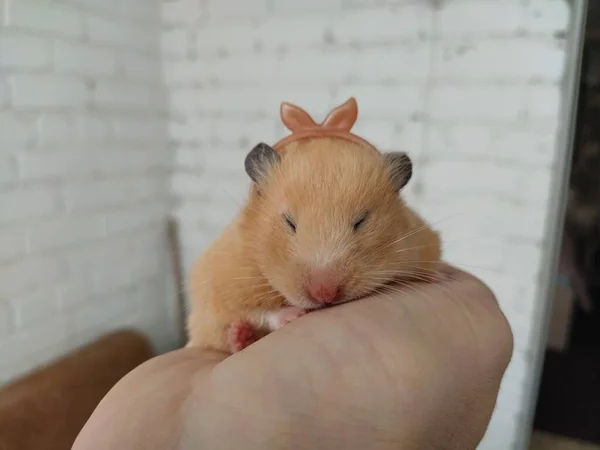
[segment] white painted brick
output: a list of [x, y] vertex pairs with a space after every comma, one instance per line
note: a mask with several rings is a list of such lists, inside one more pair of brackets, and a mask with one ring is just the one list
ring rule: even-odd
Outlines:
[[553, 33], [566, 31], [569, 27], [573, 5], [564, 0], [553, 0], [549, 1], [541, 0], [533, 0], [524, 4], [524, 25], [526, 29], [531, 32], [536, 32]]
[[113, 293], [127, 287], [132, 287], [132, 279], [131, 274], [132, 266], [132, 262], [128, 260], [123, 260], [112, 263], [110, 266], [103, 267], [99, 270], [92, 272], [92, 288], [94, 292], [100, 292]]
[[14, 376], [22, 375], [51, 360], [61, 355], [67, 346], [66, 344], [67, 336], [67, 322], [64, 318], [58, 317], [52, 320], [41, 323], [34, 327], [29, 327], [11, 335], [6, 339], [0, 342], [0, 352], [3, 356], [3, 364], [13, 368], [12, 373]]
[[149, 26], [131, 23], [127, 24], [104, 18], [98, 17], [87, 17], [87, 28], [89, 37], [92, 42], [113, 46], [117, 46], [146, 51], [158, 51], [158, 41], [155, 34], [155, 30]]
[[522, 201], [527, 202], [545, 207], [548, 205], [552, 194], [552, 184], [557, 178], [557, 174], [554, 170], [550, 170], [546, 167], [540, 167], [538, 168], [532, 168], [527, 170], [527, 174], [522, 172], [520, 176], [521, 180], [519, 184], [519, 190], [521, 191]]
[[159, 83], [161, 79], [162, 68], [159, 60], [155, 57], [133, 55], [129, 55], [126, 57], [121, 59], [120, 63], [126, 77], [133, 80], [149, 81], [150, 82]]
[[75, 308], [69, 316], [69, 325], [70, 329], [75, 335], [90, 329], [98, 329], [99, 334], [108, 332], [117, 328], [120, 325], [114, 325], [119, 316], [129, 317], [136, 311], [137, 306], [128, 300], [129, 292], [125, 291], [107, 298], [102, 298], [86, 304], [79, 308]]
[[95, 12], [98, 11], [105, 13], [113, 15], [117, 15], [119, 11], [119, 5], [124, 2], [121, 0], [105, 0], [101, 1], [95, 0], [61, 0], [61, 2], [79, 7], [82, 7], [86, 10]]
[[541, 262], [542, 254], [542, 250], [539, 245], [514, 242], [508, 242], [504, 244], [504, 263], [503, 265], [507, 273], [515, 277], [520, 276], [536, 275]]
[[8, 261], [24, 255], [26, 250], [26, 236], [23, 228], [12, 228], [4, 227], [0, 229], [0, 263]]
[[0, 192], [0, 224], [13, 221], [27, 219], [36, 219], [56, 212], [58, 208], [58, 204], [55, 192], [47, 188], [38, 187], [38, 188], [4, 190]]
[[89, 95], [89, 91], [82, 79], [64, 79], [46, 75], [14, 75], [12, 78], [14, 93], [13, 104], [19, 108], [54, 108], [75, 107], [82, 108], [88, 103]]
[[56, 290], [59, 308], [64, 309], [78, 305], [84, 302], [92, 293], [91, 283], [85, 277], [75, 276], [71, 276], [69, 280], [58, 285]]
[[[535, 348], [531, 346], [536, 343], [536, 340], [539, 335], [538, 324], [533, 322], [539, 321], [540, 317], [522, 315], [513, 310], [505, 310], [505, 314], [510, 325], [514, 336], [514, 343], [515, 351], [520, 352], [531, 351]], [[530, 282], [535, 282], [535, 279], [531, 279]]]
[[504, 248], [506, 244], [499, 240], [489, 239], [457, 239], [456, 242], [452, 242], [452, 237], [449, 238], [450, 242], [444, 246], [444, 260], [450, 261], [466, 271], [480, 271], [484, 273], [498, 271], [503, 267], [504, 257]]
[[[102, 143], [110, 142], [113, 138], [113, 134], [110, 126], [109, 121], [106, 117], [101, 117], [90, 115], [77, 115], [76, 120], [76, 127], [78, 138], [81, 142], [84, 142], [89, 145], [91, 143]], [[116, 116], [113, 112], [112, 117]]]
[[517, 441], [513, 434], [509, 433], [508, 430], [513, 430], [520, 429], [523, 419], [510, 414], [497, 411], [495, 411], [491, 419], [491, 421], [481, 442], [477, 448], [479, 450], [500, 450], [517, 449], [516, 445]]
[[423, 145], [422, 140], [424, 131], [422, 123], [408, 120], [387, 120], [383, 119], [379, 120], [371, 120], [367, 118], [363, 118], [358, 120], [352, 131], [370, 142], [382, 151], [407, 151], [414, 160], [420, 154]]
[[[9, 299], [14, 307], [6, 314], [0, 311], [0, 376], [3, 381], [65, 352], [89, 338], [96, 337], [121, 324], [133, 324], [139, 305], [138, 292], [149, 293], [145, 307], [153, 318], [168, 320], [163, 289], [149, 289], [166, 283], [164, 262], [167, 258], [162, 219], [167, 212], [169, 187], [166, 170], [172, 160], [166, 144], [166, 124], [159, 114], [163, 108], [164, 94], [160, 81], [158, 5], [148, 8], [146, 0], [62, 0], [58, 2], [21, 0], [11, 3], [12, 13], [29, 8], [28, 17], [7, 17], [1, 22], [10, 23], [1, 38], [0, 64], [6, 69], [0, 80], [0, 132], [5, 153], [0, 158], [0, 302]], [[84, 39], [83, 28], [77, 36], [66, 21], [59, 28], [54, 20], [62, 10], [85, 15], [90, 26], [89, 39]], [[170, 341], [175, 330], [163, 326], [166, 331], [154, 332], [153, 339]], [[37, 39], [36, 33], [41, 36], [66, 35], [69, 39], [56, 41]], [[103, 85], [114, 77], [116, 90], [111, 98]], [[13, 157], [19, 160], [22, 178], [14, 179]], [[92, 93], [100, 86], [99, 99], [108, 103], [91, 105]], [[99, 298], [103, 299], [93, 311], [84, 306]], [[42, 74], [53, 58], [55, 73]], [[111, 226], [111, 234], [103, 239], [105, 222]], [[40, 53], [39, 43], [56, 51]], [[65, 215], [65, 209], [88, 213]], [[131, 104], [143, 98], [140, 106]], [[15, 317], [20, 323], [15, 330]]]
[[335, 42], [364, 44], [365, 43], [390, 40], [395, 42], [405, 39], [415, 40], [431, 33], [433, 24], [433, 15], [431, 7], [425, 2], [414, 2], [413, 4], [403, 6], [396, 11], [392, 11], [382, 8], [376, 8], [364, 10], [348, 11], [336, 16], [332, 23], [331, 28]]
[[4, 77], [0, 76], [0, 108], [2, 108], [8, 105], [10, 101], [11, 97], [9, 83], [8, 85], [8, 80]]
[[0, 298], [4, 299], [9, 298], [33, 288], [40, 286], [48, 285], [60, 279], [64, 274], [64, 268], [58, 258], [54, 257], [33, 257], [16, 262], [13, 262], [0, 266]]
[[2, 145], [5, 150], [19, 150], [31, 146], [35, 141], [36, 136], [35, 125], [35, 117], [30, 115], [17, 114], [4, 112], [6, 113], [0, 113], [0, 132]]
[[[422, 116], [424, 112], [425, 89], [417, 86], [399, 85], [386, 87], [382, 86], [366, 86], [344, 87], [338, 88], [332, 102], [329, 103], [334, 107], [344, 102], [352, 95], [356, 98], [358, 105], [360, 117], [372, 119], [392, 118], [400, 120], [404, 120], [415, 115]], [[327, 111], [326, 107], [320, 111]], [[326, 114], [326, 112], [320, 114]]]
[[195, 204], [187, 203], [177, 208], [174, 212], [174, 216], [179, 220], [186, 223], [200, 227], [208, 227], [217, 230], [221, 230], [240, 212], [240, 206], [232, 199], [225, 196], [220, 196], [224, 199], [217, 205], [211, 206], [211, 214], [205, 214], [207, 204]]
[[169, 91], [173, 89], [175, 84], [189, 84], [193, 85], [196, 81], [199, 72], [194, 71], [194, 68], [203, 66], [204, 62], [199, 60], [172, 60], [165, 64], [163, 68], [165, 83], [170, 87]]
[[[254, 49], [256, 41], [263, 37], [260, 41], [263, 45], [274, 45], [273, 39], [268, 39], [268, 28], [263, 25], [260, 29], [258, 26], [250, 24], [227, 24], [217, 27], [214, 26], [202, 27], [196, 30], [196, 47], [200, 53], [215, 53], [220, 50], [229, 51], [249, 51]], [[170, 31], [167, 33], [163, 33], [162, 40], [163, 50], [169, 53], [176, 54], [181, 54], [185, 51], [183, 46], [186, 41], [183, 33], [177, 33]], [[288, 35], [278, 36], [277, 39], [284, 39], [284, 42], [296, 35], [292, 34]], [[296, 40], [302, 42], [297, 36]], [[264, 35], [258, 35], [261, 31]], [[244, 35], [244, 39], [239, 38]]]
[[530, 118], [544, 121], [549, 121], [556, 117], [559, 112], [561, 103], [561, 91], [559, 86], [533, 86], [529, 87], [526, 93], [526, 112]]
[[94, 104], [103, 107], [109, 107], [129, 109], [131, 108], [138, 109], [144, 109], [155, 106], [158, 100], [154, 91], [151, 87], [137, 84], [133, 84], [106, 82], [99, 82], [96, 87], [94, 94]]
[[128, 0], [119, 2], [119, 13], [120, 17], [125, 18], [133, 22], [143, 21], [152, 24], [160, 24], [161, 17], [160, 16], [161, 12], [159, 2], [154, 2], [149, 6], [147, 0]]
[[267, 0], [230, 0], [226, 2], [218, 0], [208, 0], [208, 13], [211, 19], [216, 21], [225, 20], [247, 20], [251, 18], [261, 18], [266, 14], [268, 6]]
[[162, 32], [160, 41], [162, 52], [167, 55], [185, 55], [189, 50], [189, 41], [190, 41], [187, 30], [183, 29], [174, 29], [170, 30], [166, 30]]
[[172, 178], [172, 187], [176, 196], [184, 198], [201, 196], [206, 193], [206, 188], [201, 182], [201, 178], [199, 174], [181, 173], [175, 173]]
[[32, 325], [36, 325], [40, 322], [49, 320], [53, 316], [57, 314], [59, 308], [58, 295], [54, 290], [45, 287], [10, 299], [15, 313], [16, 328], [26, 327]]
[[152, 202], [151, 204], [146, 204], [125, 209], [117, 210], [110, 212], [105, 215], [105, 220], [106, 232], [109, 234], [127, 231], [145, 226], [149, 224], [166, 221], [167, 208], [165, 204]]
[[[420, 212], [431, 221], [446, 219], [437, 226], [442, 231], [443, 235], [464, 239], [491, 239], [495, 237], [517, 239], [526, 239], [533, 243], [541, 243], [546, 221], [546, 209], [541, 206], [537, 207], [515, 204], [514, 200], [500, 197], [496, 198], [480, 194], [474, 189], [469, 192], [462, 192], [458, 195], [457, 190], [453, 192], [440, 186], [433, 188], [424, 183], [423, 193], [420, 199], [419, 208]], [[524, 217], [527, 217], [527, 227], [522, 226]]]
[[62, 41], [55, 41], [53, 50], [54, 58], [54, 67], [57, 72], [90, 75], [114, 75], [116, 72], [116, 59], [114, 53], [105, 49], [99, 48], [93, 48], [88, 45]]
[[521, 87], [501, 86], [441, 86], [432, 88], [430, 112], [432, 118], [437, 121], [460, 122], [489, 122], [516, 121], [523, 110], [523, 103], [524, 91]]
[[249, 151], [251, 146], [261, 141], [269, 142], [273, 143], [284, 135], [275, 134], [275, 125], [276, 119], [259, 119], [251, 118], [245, 119], [233, 118], [224, 118], [190, 117], [185, 123], [179, 124], [172, 124], [171, 128], [182, 141], [204, 142], [211, 146], [218, 145], [245, 147], [244, 150]]
[[441, 162], [431, 161], [425, 167], [421, 169], [424, 182], [428, 189], [456, 192], [483, 191], [487, 193], [510, 194], [515, 192], [515, 188], [528, 172], [520, 170], [516, 167], [483, 162], [472, 162], [468, 163], [456, 162]]
[[[420, 44], [395, 47], [399, 57], [388, 59], [389, 49], [350, 52], [337, 49], [318, 53], [294, 51], [275, 59], [272, 55], [267, 54], [239, 57], [219, 58], [208, 64], [200, 62], [195, 66], [202, 66], [201, 70], [188, 72], [191, 79], [195, 78], [199, 81], [209, 81], [216, 78], [221, 83], [256, 83], [260, 84], [283, 83], [310, 83], [318, 85], [324, 83], [336, 83], [359, 80], [363, 83], [373, 83], [391, 81], [396, 83], [409, 82], [418, 82], [428, 76], [430, 61], [429, 50]], [[235, 70], [240, 67], [253, 67], [250, 71]], [[311, 58], [311, 66], [307, 71], [306, 58]], [[182, 81], [191, 81], [189, 78]]]
[[56, 317], [51, 320], [37, 324], [37, 326], [19, 330], [8, 339], [0, 344], [0, 350], [9, 362], [15, 361], [19, 359], [24, 359], [28, 360], [27, 369], [28, 371], [59, 356], [62, 349], [64, 349], [67, 332], [67, 323], [65, 319], [60, 317]]
[[77, 217], [65, 216], [55, 219], [38, 222], [28, 227], [27, 233], [28, 245], [29, 251], [33, 253], [40, 252], [101, 237], [105, 234], [104, 220], [101, 216], [92, 215]]
[[523, 129], [513, 126], [453, 125], [435, 125], [428, 127], [427, 144], [427, 153], [438, 161], [459, 160], [467, 162], [474, 159], [492, 161], [509, 162], [530, 167], [550, 167], [555, 158], [555, 137], [547, 127]]
[[137, 280], [143, 280], [147, 279], [156, 278], [160, 271], [162, 263], [160, 260], [152, 255], [147, 255], [147, 258], [138, 258], [135, 264], [130, 265], [131, 275], [132, 279]]
[[270, 89], [266, 87], [253, 89], [237, 88], [229, 89], [184, 89], [176, 91], [171, 94], [171, 108], [178, 112], [196, 112], [205, 114], [216, 113], [230, 113], [242, 115], [255, 114], [265, 114], [270, 115], [277, 114], [282, 100], [301, 105], [306, 109], [315, 110], [317, 114], [324, 115], [323, 111], [329, 110], [333, 105], [328, 90], [320, 88], [298, 88], [290, 89], [274, 87]]
[[78, 185], [67, 186], [64, 191], [64, 198], [66, 206], [69, 211], [92, 211], [107, 207], [138, 202], [142, 200], [152, 198], [165, 191], [161, 180], [156, 180], [147, 176], [142, 178], [117, 179], [113, 179], [106, 181], [96, 181], [85, 183]]
[[175, 152], [174, 167], [174, 171], [181, 170], [188, 172], [192, 172], [201, 173], [203, 169], [203, 166], [205, 155], [196, 148], [178, 148]]
[[45, 31], [73, 37], [77, 37], [83, 35], [84, 23], [81, 14], [69, 6], [47, 0], [19, 0], [9, 2], [6, 19], [8, 26], [21, 27], [38, 31]]
[[[443, 36], [456, 35], [498, 35], [505, 36], [517, 33], [524, 26], [523, 17], [524, 12], [521, 0], [508, 0], [500, 2], [481, 0], [448, 1], [437, 12], [437, 33]], [[499, 16], [503, 20], [498, 20]]]
[[532, 80], [558, 83], [562, 78], [564, 59], [564, 50], [548, 39], [514, 39], [488, 39], [444, 41], [441, 45], [435, 47], [435, 55], [438, 78], [447, 82], [453, 81], [465, 83], [470, 82], [490, 82], [497, 81], [517, 83]]
[[129, 143], [159, 144], [165, 141], [166, 137], [166, 127], [162, 120], [158, 118], [121, 118], [114, 120], [114, 127], [116, 140], [120, 142]]
[[[131, 248], [134, 242], [129, 235], [119, 236], [115, 235], [112, 239], [107, 239], [86, 243], [80, 246], [71, 248], [64, 248], [63, 257], [67, 265], [70, 278], [68, 281], [79, 281], [85, 288], [92, 287], [87, 282], [91, 282], [93, 273], [99, 271], [120, 261], [130, 259], [132, 254]], [[144, 233], [137, 233], [138, 240], [143, 240]]]
[[40, 69], [48, 67], [50, 63], [50, 46], [48, 42], [43, 39], [29, 36], [7, 35], [0, 35], [0, 69]]
[[56, 114], [43, 114], [38, 121], [38, 145], [43, 148], [61, 146], [75, 142], [75, 120], [72, 116], [61, 113]]
[[200, 19], [202, 9], [200, 0], [174, 0], [169, 1], [163, 1], [161, 5], [161, 16], [164, 24], [168, 25], [194, 23]]
[[330, 0], [326, 1], [318, 0], [305, 0], [301, 2], [293, 0], [272, 0], [272, 7], [275, 12], [289, 14], [305, 13], [307, 12], [311, 13], [332, 12], [338, 12], [342, 5], [342, 0]]
[[4, 302], [0, 302], [0, 339], [2, 339], [13, 333], [15, 328], [14, 321], [14, 314], [12, 308], [8, 304]]
[[80, 151], [60, 152], [23, 152], [18, 155], [18, 164], [20, 177], [25, 180], [35, 180], [67, 177], [71, 175], [78, 178], [84, 177], [88, 177], [101, 170], [101, 164], [104, 155], [100, 153], [90, 153], [79, 150]]
[[169, 154], [165, 151], [159, 151], [149, 152], [145, 149], [134, 149], [130, 150], [119, 150], [103, 153], [104, 158], [101, 163], [100, 170], [104, 173], [118, 173], [123, 172], [128, 173], [132, 172], [137, 173], [141, 173], [148, 172], [153, 169], [163, 168], [168, 166], [171, 158]]
[[[248, 30], [241, 28], [237, 25], [232, 25], [231, 28], [226, 28], [240, 35], [247, 36], [249, 43], [255, 42], [257, 48], [267, 51], [272, 51], [284, 48], [291, 49], [304, 48], [321, 45], [325, 42], [325, 35], [332, 20], [326, 16], [312, 15], [309, 16], [295, 15], [282, 20], [277, 17], [272, 17], [256, 25], [252, 30]], [[229, 39], [223, 42], [229, 44]]]
[[[223, 225], [221, 217], [232, 218], [231, 212], [237, 208], [247, 197], [249, 190], [249, 182], [246, 177], [240, 176], [227, 180], [215, 174], [208, 174], [201, 176], [185, 173], [178, 173], [173, 176], [172, 187], [175, 194], [181, 197], [186, 198], [205, 200], [210, 201], [211, 214], [214, 214], [217, 218], [216, 220]], [[202, 212], [202, 220], [212, 223], [213, 218]], [[208, 204], [197, 211], [204, 211], [208, 206]], [[216, 205], [212, 205], [213, 201]]]
[[[94, 147], [94, 145], [105, 144], [113, 139], [111, 128], [107, 119], [93, 115], [81, 114], [73, 115], [61, 113], [46, 113], [41, 116], [38, 122], [38, 128], [39, 132], [38, 143], [41, 148], [56, 148], [62, 150], [77, 150], [76, 154], [80, 154], [85, 155], [84, 151]], [[91, 159], [101, 157], [101, 154], [91, 155]], [[52, 154], [47, 154], [48, 158], [52, 158]], [[57, 162], [55, 165], [63, 164], [61, 162]]]
[[16, 181], [17, 177], [16, 162], [14, 156], [10, 155], [0, 155], [0, 186], [13, 183]]

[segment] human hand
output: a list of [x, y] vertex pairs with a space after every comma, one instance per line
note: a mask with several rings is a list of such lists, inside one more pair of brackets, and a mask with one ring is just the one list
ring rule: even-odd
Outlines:
[[512, 354], [512, 333], [492, 294], [480, 281], [461, 271], [444, 267], [445, 279], [307, 314], [232, 356], [188, 348], [159, 356], [137, 368], [118, 383], [100, 404], [78, 437], [72, 450], [118, 449], [280, 449], [284, 448], [305, 449], [475, 449], [483, 436], [495, 404], [500, 382]]

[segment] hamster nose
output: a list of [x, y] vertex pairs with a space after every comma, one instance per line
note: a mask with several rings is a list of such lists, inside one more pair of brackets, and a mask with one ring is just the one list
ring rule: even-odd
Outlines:
[[327, 270], [316, 270], [310, 275], [307, 287], [308, 293], [311, 299], [319, 303], [327, 304], [335, 302], [339, 299], [341, 290], [339, 284], [331, 271]]

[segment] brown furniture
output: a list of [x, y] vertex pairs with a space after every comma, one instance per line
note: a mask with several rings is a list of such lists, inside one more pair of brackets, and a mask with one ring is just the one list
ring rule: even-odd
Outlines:
[[147, 340], [141, 334], [131, 331], [121, 331], [106, 336], [74, 352], [59, 360], [20, 379], [0, 390], [0, 450], [69, 450], [81, 429], [105, 394], [125, 375], [140, 364], [154, 356], [153, 352]]

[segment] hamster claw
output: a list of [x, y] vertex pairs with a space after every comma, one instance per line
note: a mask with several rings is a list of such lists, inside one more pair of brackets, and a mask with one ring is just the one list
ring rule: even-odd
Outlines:
[[239, 352], [258, 340], [254, 326], [248, 322], [242, 321], [235, 321], [230, 327], [227, 334], [227, 338], [228, 344], [232, 353]]

